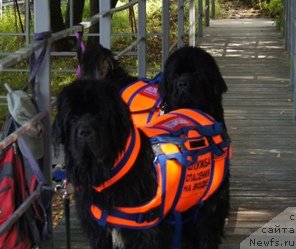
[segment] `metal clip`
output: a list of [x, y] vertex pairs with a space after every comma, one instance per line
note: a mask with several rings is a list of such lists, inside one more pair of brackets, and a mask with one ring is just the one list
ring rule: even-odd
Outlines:
[[55, 188], [55, 192], [63, 199], [69, 198], [69, 194], [70, 196], [68, 185], [69, 185], [66, 179], [64, 179], [61, 183], [61, 184], [56, 185]]

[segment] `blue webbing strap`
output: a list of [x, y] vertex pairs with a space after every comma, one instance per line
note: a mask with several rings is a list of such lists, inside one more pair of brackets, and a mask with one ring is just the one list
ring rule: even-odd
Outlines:
[[35, 58], [36, 56], [35, 52], [32, 53], [30, 57], [30, 77], [27, 83], [24, 85], [23, 90], [25, 90], [26, 91], [29, 85], [31, 85], [32, 91], [32, 95], [31, 99], [36, 108], [37, 111], [39, 111], [39, 108], [36, 101], [35, 90], [35, 79], [41, 65], [46, 53], [48, 41], [47, 43], [47, 40], [50, 36], [51, 38], [52, 33], [49, 31], [45, 32], [37, 33], [34, 34], [34, 40], [37, 41], [44, 40], [43, 48], [42, 49], [37, 59]]
[[32, 85], [33, 93], [34, 95], [35, 79], [36, 75], [41, 65], [46, 53], [47, 43], [48, 45], [47, 39], [53, 34], [49, 31], [46, 32], [36, 33], [33, 35], [35, 36], [34, 39], [36, 41], [44, 40], [44, 41], [43, 47], [37, 59], [35, 57], [35, 52], [31, 54], [30, 59], [30, 77], [28, 82], [24, 87], [25, 90], [28, 86], [30, 84]]
[[28, 164], [36, 177], [37, 177], [38, 183], [39, 181], [42, 185], [43, 184], [46, 182], [44, 177], [39, 167], [39, 166], [26, 143], [23, 137], [21, 135], [18, 139], [20, 144], [22, 145], [23, 149], [23, 156], [27, 159], [28, 163]]
[[150, 122], [152, 117], [154, 113], [158, 108], [157, 108], [160, 104], [162, 100], [160, 97], [159, 97], [155, 103], [153, 107], [150, 111], [147, 119], [147, 123], [148, 123]]
[[115, 209], [111, 210], [105, 210], [101, 209], [102, 215], [100, 219], [94, 218], [96, 220], [97, 224], [101, 226], [105, 226], [108, 224], [107, 220], [108, 216], [111, 216], [127, 220], [134, 221], [140, 224], [146, 222], [150, 222], [159, 218], [158, 222], [151, 224], [153, 225], [148, 225], [138, 228], [140, 227], [134, 227], [130, 225], [117, 224], [109, 223], [113, 226], [116, 227], [134, 229], [145, 229], [153, 227], [157, 225], [161, 220], [163, 216], [162, 215], [162, 206], [158, 206], [158, 207], [152, 209], [144, 213], [135, 213], [131, 214], [129, 213], [125, 213]]
[[182, 224], [182, 214], [179, 212], [175, 212], [177, 211], [173, 212], [174, 220], [174, 232], [173, 245], [173, 249], [180, 249], [181, 247], [181, 242]]
[[141, 81], [151, 84], [159, 84], [163, 77], [163, 73], [161, 70], [160, 72], [156, 74], [153, 78], [149, 78], [141, 77], [137, 79], [140, 81]]
[[163, 73], [161, 70], [155, 77], [148, 82], [150, 84], [159, 84], [163, 77]]
[[[46, 181], [40, 169], [38, 164], [35, 159], [32, 153], [26, 143], [23, 137], [22, 136], [18, 138], [20, 144], [21, 142], [23, 150], [23, 155], [29, 163], [27, 164], [32, 171], [35, 176], [36, 176], [38, 183], [41, 187], [39, 190], [40, 190], [40, 195], [43, 189], [52, 192], [54, 191], [51, 187], [47, 186], [44, 185]], [[44, 217], [44, 222], [45, 222], [42, 233], [44, 238], [51, 234], [51, 229], [47, 219], [47, 213], [46, 211], [48, 207], [46, 208], [43, 203], [40, 199], [37, 199], [38, 203], [42, 210]]]
[[[182, 216], [181, 212], [173, 211], [173, 220], [168, 220], [171, 225], [175, 225], [174, 226], [173, 249], [180, 249], [181, 247], [181, 243], [182, 223]], [[172, 211], [173, 209], [174, 211], [182, 191], [184, 182], [185, 172], [184, 168], [186, 168], [186, 165], [189, 165], [187, 161], [182, 163], [183, 168], [181, 173], [181, 177], [178, 188], [173, 205], [172, 206]], [[156, 156], [159, 163], [161, 166], [162, 170], [166, 168], [166, 160], [168, 159], [167, 155], [161, 154]], [[183, 159], [179, 152], [174, 154], [179, 154], [180, 157], [179, 160]], [[165, 175], [164, 178], [166, 178]]]
[[127, 88], [135, 83], [139, 82], [138, 81], [142, 81], [149, 84], [159, 84], [159, 83], [161, 80], [163, 76], [163, 72], [159, 72], [155, 77], [151, 79], [149, 78], [141, 77], [136, 80], [136, 81], [132, 82], [126, 86], [122, 89], [120, 91], [120, 95], [122, 95], [123, 91]]
[[[194, 109], [194, 111], [199, 113], [214, 123], [211, 125], [203, 126], [194, 119], [186, 115], [179, 113], [176, 114], [182, 117], [186, 120], [186, 119], [189, 120], [194, 123], [197, 128], [197, 130], [202, 134], [200, 135], [209, 136], [214, 136], [222, 133], [222, 124], [216, 121], [211, 119], [208, 115], [201, 111], [196, 109]], [[172, 113], [174, 113], [173, 111]]]
[[127, 226], [120, 224], [111, 224], [112, 226], [121, 228], [138, 229], [145, 229], [150, 228], [155, 226], [160, 222], [161, 222], [164, 217], [164, 203], [166, 192], [166, 168], [165, 166], [166, 162], [165, 157], [164, 155], [160, 155], [157, 162], [160, 164], [165, 164], [162, 168], [161, 166], [162, 183], [163, 187], [162, 188], [162, 200], [160, 206], [155, 207], [148, 211], [144, 213], [125, 213], [120, 211], [116, 209], [110, 210], [105, 210], [101, 209], [102, 215], [100, 219], [97, 219], [97, 218], [93, 216], [99, 226], [104, 226], [108, 223], [107, 220], [108, 215], [115, 217], [121, 218], [123, 219], [136, 221], [137, 223], [150, 222], [157, 219], [159, 220], [151, 225], [144, 226], [140, 228], [138, 227], [133, 227], [126, 225]]

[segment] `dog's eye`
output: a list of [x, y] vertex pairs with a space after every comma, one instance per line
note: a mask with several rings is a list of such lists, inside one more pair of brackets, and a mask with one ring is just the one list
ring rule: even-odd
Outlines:
[[77, 115], [73, 115], [71, 118], [71, 123], [76, 123], [78, 119], [78, 116]]

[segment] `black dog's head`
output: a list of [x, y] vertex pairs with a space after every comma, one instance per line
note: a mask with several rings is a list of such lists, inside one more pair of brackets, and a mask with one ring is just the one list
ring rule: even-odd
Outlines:
[[[75, 183], [87, 183], [98, 184], [105, 179], [109, 177], [108, 173], [115, 161], [118, 155], [125, 147], [126, 140], [130, 133], [132, 125], [128, 108], [119, 96], [118, 91], [108, 81], [88, 80], [78, 80], [65, 87], [59, 95], [57, 102], [57, 114], [53, 126], [53, 136], [55, 145], [64, 144], [66, 165], [68, 168], [71, 178], [74, 178]], [[91, 179], [95, 176], [101, 175], [103, 179]]]
[[114, 55], [111, 51], [105, 48], [100, 45], [96, 45], [98, 46], [87, 47], [85, 51], [84, 51], [82, 55], [81, 66], [83, 78], [100, 79], [104, 79], [110, 77], [110, 76], [114, 70], [119, 67], [119, 64]]
[[180, 108], [197, 108], [211, 115], [218, 121], [223, 122], [222, 94], [228, 90], [225, 82], [213, 57], [203, 49], [195, 47], [183, 47], [171, 54], [165, 63], [163, 79], [159, 87], [159, 92], [163, 100], [166, 112], [169, 111]]
[[94, 46], [86, 48], [82, 55], [81, 62], [81, 70], [82, 78], [91, 79], [109, 79], [120, 89], [127, 84], [132, 82], [136, 79], [128, 74], [126, 70], [122, 67], [120, 63], [116, 57], [112, 52], [112, 51], [98, 44]]

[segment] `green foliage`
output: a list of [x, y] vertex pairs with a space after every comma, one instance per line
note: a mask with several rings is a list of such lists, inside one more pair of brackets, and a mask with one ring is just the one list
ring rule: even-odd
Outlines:
[[216, 18], [225, 18], [226, 14], [225, 15], [225, 11], [221, 6], [221, 4], [229, 0], [218, 0], [216, 1], [215, 10], [215, 14]]
[[[147, 3], [147, 31], [150, 35], [147, 38], [147, 65], [150, 70], [159, 70], [161, 66], [161, 38], [158, 34], [162, 32], [162, 1], [158, 0], [149, 0]], [[263, 12], [276, 19], [278, 25], [280, 28], [283, 18], [282, 14], [283, 6], [282, 0], [231, 0], [234, 2], [239, 2], [247, 4], [254, 7], [260, 8]], [[2, 10], [4, 15], [1, 21], [0, 29], [0, 33], [17, 32], [21, 32], [19, 22], [13, 7], [6, 7]], [[112, 33], [130, 33], [131, 29], [129, 21], [129, 10], [112, 14]], [[29, 78], [29, 72], [1, 72], [1, 82], [7, 82], [14, 89], [20, 89]], [[56, 95], [63, 85], [67, 84], [77, 77], [74, 72], [66, 73], [52, 72], [51, 77], [51, 87], [52, 95]], [[20, 36], [0, 36], [0, 51], [11, 52], [16, 51], [25, 45], [24, 37]], [[77, 66], [77, 59], [74, 57], [65, 57], [61, 58], [53, 57], [51, 61], [52, 70], [57, 70], [70, 69], [75, 70]], [[177, 34], [177, 1], [171, 1], [170, 14], [170, 45], [175, 42]], [[112, 36], [112, 51], [121, 51], [130, 45], [137, 38], [133, 36]], [[137, 62], [133, 56], [125, 56], [120, 58], [123, 66], [129, 70], [137, 66]], [[83, 20], [89, 19], [89, 0], [86, 0], [83, 15]], [[16, 69], [28, 69], [28, 61], [25, 60], [12, 67]], [[217, 17], [222, 11], [219, 3], [225, 2], [230, 0], [217, 0], [216, 11]], [[62, 13], [66, 13], [66, 1], [62, 1]], [[0, 86], [0, 95], [5, 95], [6, 92], [1, 83]], [[4, 108], [0, 108], [0, 121], [6, 114], [2, 114]], [[127, 0], [122, 0], [118, 2], [118, 6], [127, 3]], [[188, 27], [189, 23], [187, 18], [185, 21], [185, 31]], [[188, 16], [188, 5], [185, 5], [186, 16]], [[135, 14], [137, 17], [137, 8], [135, 7]], [[195, 0], [196, 6], [199, 0]], [[24, 20], [24, 15], [21, 16]], [[188, 40], [187, 36], [184, 38]]]
[[280, 29], [284, 28], [283, 27], [284, 21], [283, 7], [284, 9], [283, 1], [281, 0], [268, 0], [270, 1], [264, 0], [259, 0], [258, 5], [263, 12], [269, 16], [275, 19], [277, 27]]
[[[15, 12], [11, 6], [10, 6], [3, 8], [3, 12], [5, 15], [1, 21], [0, 29], [0, 33], [14, 33], [21, 32], [21, 29], [19, 25], [17, 17]], [[25, 38], [24, 37], [16, 36], [13, 37], [9, 35], [1, 37], [0, 42], [0, 51], [11, 52], [16, 50], [24, 46], [25, 42]]]
[[231, 2], [235, 2], [244, 4], [260, 10], [261, 12], [270, 17], [275, 19], [277, 27], [281, 30], [283, 29], [283, 23], [284, 19], [283, 12], [284, 5], [283, 4], [283, 0], [219, 0], [218, 3], [223, 3], [231, 1]]
[[[77, 77], [75, 72], [55, 72], [57, 71], [67, 69], [75, 70], [77, 66], [77, 59], [74, 57], [51, 57], [51, 69], [54, 70], [51, 74], [51, 91], [52, 95], [56, 95], [63, 85], [67, 84]], [[25, 70], [27, 72], [19, 72], [15, 71], [11, 72], [1, 72], [1, 83], [5, 82], [6, 82], [14, 89], [20, 89], [26, 83], [29, 78], [28, 68], [29, 68], [28, 60], [24, 60], [11, 68]], [[149, 33], [156, 32], [161, 32], [161, 27], [162, 23], [161, 16], [161, 6], [162, 2], [158, 0], [149, 0], [147, 3], [147, 28]], [[5, 7], [3, 10], [3, 16], [0, 27], [0, 33], [16, 33], [21, 32], [19, 22], [13, 7]], [[131, 29], [129, 21], [129, 10], [112, 14], [112, 33], [130, 33]], [[5, 36], [1, 35], [0, 38], [0, 52], [14, 52], [25, 46], [25, 41], [24, 37], [11, 35]], [[153, 53], [148, 53], [148, 67], [159, 69], [161, 60], [161, 50], [157, 44], [161, 44], [161, 40], [160, 37], [152, 36], [147, 38], [148, 46], [153, 47]], [[132, 42], [136, 40], [136, 36], [115, 36], [112, 37], [112, 51], [120, 51], [128, 47]], [[121, 58], [123, 64], [128, 70], [136, 68], [137, 62], [134, 56], [125, 56]], [[83, 20], [89, 19], [89, 0], [86, 0], [83, 15]], [[61, 5], [63, 16], [66, 16], [67, 1], [62, 1], [62, 5]], [[0, 86], [0, 95], [5, 95], [6, 91], [3, 86], [3, 83]], [[122, 0], [118, 2], [118, 6], [128, 3], [127, 0]], [[137, 17], [137, 7], [134, 8]], [[24, 15], [22, 13], [22, 19], [24, 19]], [[154, 58], [158, 55], [157, 59]], [[4, 58], [3, 55], [0, 59]], [[2, 113], [2, 107], [0, 114]], [[86, 41], [86, 36], [84, 38]]]

